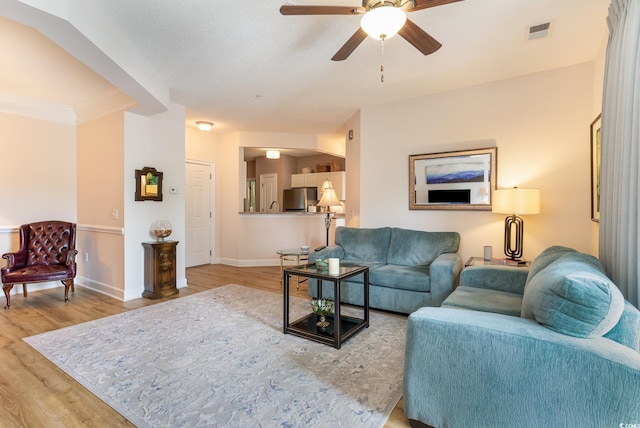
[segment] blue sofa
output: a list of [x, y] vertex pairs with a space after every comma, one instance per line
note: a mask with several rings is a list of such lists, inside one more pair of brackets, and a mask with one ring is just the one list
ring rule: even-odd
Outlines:
[[461, 272], [460, 285], [443, 303], [441, 308], [423, 308], [409, 315], [406, 345], [404, 383], [404, 410], [413, 427], [604, 427], [637, 426], [640, 422], [640, 312], [623, 298], [616, 286], [609, 280], [597, 258], [563, 247], [550, 247], [535, 259], [529, 269], [494, 266], [467, 267]]
[[[368, 266], [370, 270], [369, 276], [370, 290], [370, 307], [379, 309], [408, 314], [423, 306], [439, 306], [457, 284], [462, 266], [461, 256], [457, 253], [461, 236], [456, 232], [429, 232], [387, 227], [366, 229], [362, 228], [336, 227], [335, 244], [309, 255], [309, 263], [318, 259], [339, 258], [341, 262]], [[363, 294], [362, 290], [363, 274], [341, 284], [341, 300], [346, 303], [363, 305]], [[323, 297], [333, 300], [334, 292], [332, 283], [323, 282]], [[311, 278], [308, 283], [309, 295], [317, 297], [317, 281]]]

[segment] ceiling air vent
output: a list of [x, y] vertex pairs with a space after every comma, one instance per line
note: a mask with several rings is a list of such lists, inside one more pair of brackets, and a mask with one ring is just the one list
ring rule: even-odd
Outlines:
[[539, 24], [531, 26], [530, 25], [529, 32], [529, 40], [537, 39], [546, 37], [548, 34], [550, 26], [550, 22], [546, 22], [546, 23]]

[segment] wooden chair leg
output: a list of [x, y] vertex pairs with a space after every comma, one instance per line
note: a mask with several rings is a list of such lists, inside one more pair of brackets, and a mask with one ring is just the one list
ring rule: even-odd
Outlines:
[[10, 305], [10, 292], [13, 287], [13, 284], [5, 284], [3, 285], [3, 289], [5, 296], [6, 300], [6, 304], [5, 309], [9, 309]]
[[26, 283], [22, 284], [23, 286], [23, 296], [26, 297], [27, 297], [27, 284]]
[[69, 279], [71, 280], [62, 280], [62, 282], [65, 286], [65, 302], [68, 302], [69, 300], [68, 296], [70, 287], [71, 288], [74, 289], [73, 279]]

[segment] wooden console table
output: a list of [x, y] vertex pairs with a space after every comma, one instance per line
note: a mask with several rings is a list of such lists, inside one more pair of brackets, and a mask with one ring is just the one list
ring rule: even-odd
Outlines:
[[144, 246], [144, 285], [145, 289], [141, 296], [151, 299], [157, 299], [177, 295], [179, 292], [176, 286], [176, 248], [179, 241], [165, 241], [161, 242], [146, 242], [141, 244]]

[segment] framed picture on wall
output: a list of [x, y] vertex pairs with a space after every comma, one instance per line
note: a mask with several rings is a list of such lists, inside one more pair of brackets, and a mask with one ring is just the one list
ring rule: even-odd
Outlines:
[[591, 217], [592, 221], [599, 222], [600, 216], [600, 191], [601, 169], [601, 115], [600, 113], [590, 125], [591, 145]]
[[491, 210], [492, 198], [492, 193], [496, 188], [497, 154], [497, 147], [483, 149], [416, 155], [409, 155], [409, 210]]

